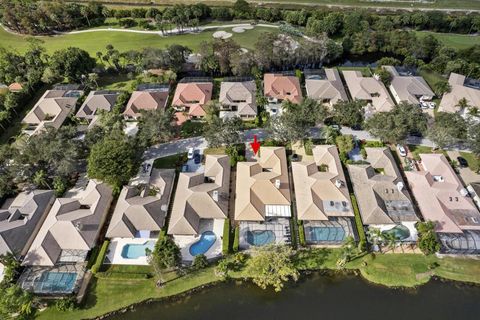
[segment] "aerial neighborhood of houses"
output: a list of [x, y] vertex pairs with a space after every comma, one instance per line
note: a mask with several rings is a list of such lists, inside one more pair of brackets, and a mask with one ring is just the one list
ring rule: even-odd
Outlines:
[[[143, 163], [137, 176], [115, 193], [107, 183], [81, 175], [73, 189], [57, 198], [51, 190], [24, 191], [0, 204], [0, 254], [12, 253], [24, 268], [19, 283], [21, 287], [36, 294], [63, 295], [78, 291], [86, 285], [89, 255], [107, 238], [109, 243], [102, 263], [116, 265], [148, 265], [148, 253], [153, 250], [160, 233], [171, 237], [180, 249], [183, 263], [189, 264], [199, 255], [216, 260], [224, 253], [225, 230], [234, 230], [239, 251], [266, 245], [300, 243], [315, 247], [340, 247], [349, 236], [358, 242], [361, 234], [369, 234], [367, 240], [374, 251], [388, 250], [381, 238], [395, 239], [396, 252], [421, 253], [416, 244], [419, 236], [416, 226], [420, 221], [433, 221], [438, 239], [441, 244], [440, 255], [480, 254], [480, 181], [465, 181], [454, 169], [445, 153], [421, 153], [409, 170], [404, 169], [404, 158], [411, 155], [407, 149], [372, 144], [362, 148], [356, 146], [350, 162], [344, 162], [335, 143], [316, 143], [309, 149], [263, 144], [257, 152], [250, 152], [249, 139], [246, 143], [246, 159], [232, 164], [231, 157], [224, 152], [208, 152], [208, 148], [182, 143], [173, 154], [186, 154], [182, 164], [174, 168], [156, 167], [152, 158]], [[213, 100], [218, 100], [220, 119], [237, 117], [245, 121], [257, 118], [259, 97], [265, 99], [264, 110], [271, 117], [282, 117], [286, 101], [297, 104], [309, 97], [330, 109], [339, 101], [360, 100], [365, 102], [365, 117], [388, 111], [405, 101], [433, 114], [435, 94], [424, 79], [409, 68], [383, 66], [391, 75], [390, 85], [386, 85], [375, 75], [367, 75], [358, 70], [331, 68], [304, 71], [301, 78], [293, 72], [265, 73], [262, 80], [246, 77], [223, 78], [220, 84], [208, 77], [189, 77], [179, 80], [177, 84], [140, 84], [131, 94], [122, 115], [131, 136], [136, 133], [135, 127], [145, 111], [172, 108], [178, 125], [188, 122], [202, 122], [207, 115], [206, 106]], [[75, 118], [84, 133], [96, 126], [102, 114], [112, 111], [122, 90], [85, 91], [80, 85], [59, 85], [44, 93], [22, 120], [29, 139], [51, 127], [59, 129], [68, 118]], [[465, 108], [459, 108], [459, 100], [466, 99], [470, 108], [480, 108], [480, 82], [452, 72], [449, 79], [451, 90], [442, 96], [438, 110], [473, 117]], [[21, 90], [21, 84], [12, 84], [4, 90]], [[162, 156], [172, 156], [172, 151]]]

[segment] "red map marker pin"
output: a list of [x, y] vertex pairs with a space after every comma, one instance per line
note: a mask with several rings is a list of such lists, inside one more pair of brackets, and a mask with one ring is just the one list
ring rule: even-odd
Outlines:
[[257, 140], [257, 135], [254, 135], [254, 141], [251, 143], [250, 144], [255, 155], [257, 154], [260, 147], [260, 143]]

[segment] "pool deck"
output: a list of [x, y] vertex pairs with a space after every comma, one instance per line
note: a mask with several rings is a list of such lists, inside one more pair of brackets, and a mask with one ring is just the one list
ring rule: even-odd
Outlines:
[[123, 258], [121, 254], [123, 247], [127, 244], [142, 244], [148, 241], [157, 241], [157, 239], [141, 238], [113, 238], [110, 243], [107, 253], [105, 263], [107, 264], [130, 265], [149, 265], [148, 260], [146, 256], [135, 259], [129, 259]]
[[262, 222], [258, 222], [244, 221], [240, 223], [240, 238], [239, 245], [241, 250], [246, 250], [251, 249], [252, 245], [247, 242], [247, 231], [264, 231], [269, 230], [274, 232], [275, 236], [275, 244], [285, 244], [291, 242], [291, 237], [286, 230], [290, 228], [290, 222], [288, 218], [272, 218], [268, 221]]
[[216, 236], [216, 240], [212, 246], [205, 254], [208, 259], [213, 259], [218, 257], [222, 255], [223, 229], [225, 221], [224, 219], [210, 219], [206, 220], [202, 220], [200, 226], [199, 233], [197, 236], [183, 235], [173, 235], [174, 240], [181, 250], [182, 260], [186, 262], [190, 262], [194, 260], [194, 256], [191, 255], [189, 251], [190, 246], [196, 242], [200, 239], [202, 233], [206, 231], [210, 231], [214, 232]]

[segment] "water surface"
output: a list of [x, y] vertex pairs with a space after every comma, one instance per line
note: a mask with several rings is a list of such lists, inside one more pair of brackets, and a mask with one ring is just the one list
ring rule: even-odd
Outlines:
[[262, 290], [250, 283], [223, 283], [174, 302], [156, 302], [138, 306], [135, 311], [110, 317], [109, 319], [122, 320], [186, 319], [231, 320], [240, 319], [245, 320], [268, 319], [282, 320], [321, 319], [350, 319], [354, 320], [365, 319], [400, 320], [409, 319], [452, 319], [457, 320], [480, 319], [480, 287], [463, 285], [456, 283], [433, 281], [416, 289], [393, 289], [372, 285], [359, 277], [351, 276], [328, 276], [317, 274], [308, 277], [296, 284], [290, 286], [280, 293], [276, 293], [271, 290]]

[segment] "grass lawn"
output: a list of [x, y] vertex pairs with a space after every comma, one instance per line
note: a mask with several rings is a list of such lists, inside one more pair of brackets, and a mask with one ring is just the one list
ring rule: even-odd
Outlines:
[[443, 81], [444, 81], [448, 80], [441, 75], [433, 71], [431, 71], [421, 70], [419, 73], [425, 80], [428, 84], [434, 91], [435, 88], [437, 83]]
[[211, 148], [206, 148], [203, 153], [205, 155], [222, 155], [226, 154], [226, 147], [222, 146], [223, 147]]
[[361, 71], [362, 75], [365, 77], [369, 77], [373, 76], [373, 75], [370, 68], [368, 67], [348, 67], [338, 66], [340, 67], [336, 67], [341, 71]]
[[[98, 51], [104, 52], [107, 45], [111, 44], [121, 52], [129, 50], [138, 50], [147, 47], [153, 47], [162, 48], [172, 44], [179, 44], [187, 46], [193, 50], [197, 51], [201, 42], [213, 39], [212, 34], [217, 30], [210, 30], [195, 34], [186, 34], [162, 37], [156, 34], [144, 34], [109, 31], [99, 31], [92, 33], [87, 33], [36, 37], [44, 41], [44, 45], [50, 54], [56, 50], [68, 47], [79, 47], [89, 52], [91, 56], [95, 57]], [[263, 27], [255, 27], [254, 29], [245, 31], [244, 33], [233, 33], [232, 39], [236, 41], [239, 45], [248, 49], [253, 49], [255, 43], [261, 36], [263, 32], [278, 32], [276, 29]], [[13, 35], [0, 28], [0, 46], [13, 49], [22, 52], [28, 47], [27, 36]], [[231, 32], [231, 28], [225, 28], [224, 31]]]
[[186, 160], [187, 153], [183, 153], [182, 154], [178, 154], [170, 156], [159, 158], [154, 161], [153, 166], [155, 168], [167, 168], [174, 169], [180, 167]]
[[434, 152], [431, 147], [419, 145], [408, 145], [408, 148], [412, 154], [415, 160], [419, 160], [420, 159], [419, 154], [427, 154], [434, 153]]
[[114, 90], [130, 90], [130, 88], [132, 84], [135, 80], [135, 78], [131, 79], [128, 78], [127, 74], [118, 74], [114, 75], [105, 75], [100, 77], [98, 81], [98, 83], [99, 87], [103, 89]]
[[460, 152], [460, 155], [467, 160], [469, 168], [474, 172], [479, 172], [480, 170], [480, 159], [473, 154], [474, 153], [466, 152]]
[[458, 34], [442, 33], [438, 33], [426, 31], [415, 31], [416, 35], [421, 38], [426, 36], [430, 34], [437, 38], [440, 42], [449, 47], [460, 49], [464, 49], [477, 44], [480, 44], [480, 37], [478, 36], [466, 35]]

